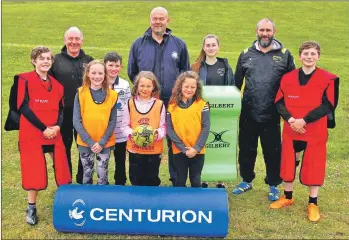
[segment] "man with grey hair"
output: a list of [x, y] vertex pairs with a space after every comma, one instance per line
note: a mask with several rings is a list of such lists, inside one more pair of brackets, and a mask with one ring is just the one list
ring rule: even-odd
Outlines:
[[[166, 108], [177, 76], [181, 73], [190, 69], [189, 58], [187, 47], [184, 41], [181, 39], [172, 35], [171, 30], [166, 27], [170, 21], [167, 10], [162, 7], [156, 7], [151, 11], [150, 18], [150, 26], [144, 34], [144, 35], [135, 40], [130, 49], [128, 65], [128, 75], [132, 82], [136, 75], [141, 71], [152, 71], [157, 78], [161, 87], [161, 100], [163, 100]], [[176, 173], [174, 168], [171, 141], [167, 137], [168, 147], [168, 156], [170, 179], [174, 186], [176, 178]]]
[[283, 75], [295, 69], [294, 59], [290, 52], [278, 41], [274, 38], [276, 31], [274, 22], [270, 19], [264, 18], [257, 23], [256, 32], [257, 39], [253, 42], [252, 46], [241, 52], [236, 68], [235, 77], [235, 83], [242, 93], [242, 105], [239, 126], [239, 157], [238, 157], [240, 173], [242, 180], [233, 190], [232, 194], [240, 194], [252, 189], [252, 181], [255, 177], [254, 168], [257, 154], [258, 138], [260, 138], [266, 169], [266, 174], [265, 183], [269, 185], [269, 201], [276, 201], [279, 197], [279, 192], [277, 187], [281, 182], [280, 173], [281, 149], [280, 116], [274, 103], [275, 98]]
[[[74, 99], [76, 94], [77, 88], [81, 86], [85, 66], [94, 59], [86, 54], [81, 48], [83, 43], [83, 33], [78, 27], [70, 27], [65, 31], [63, 40], [65, 45], [61, 50], [61, 53], [55, 55], [55, 60], [49, 73], [51, 75], [59, 81], [64, 86], [64, 105], [63, 122], [61, 130], [62, 137], [65, 145], [69, 167], [72, 175], [71, 148], [73, 140], [73, 135], [76, 139], [76, 133], [73, 129], [73, 113]], [[80, 158], [79, 157], [78, 166], [78, 171], [76, 176], [76, 180], [78, 183], [82, 183], [83, 171]]]

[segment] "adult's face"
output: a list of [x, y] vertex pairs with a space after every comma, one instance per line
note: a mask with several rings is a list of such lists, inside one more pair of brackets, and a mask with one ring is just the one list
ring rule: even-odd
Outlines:
[[150, 23], [153, 34], [154, 32], [157, 36], [158, 35], [162, 36], [166, 31], [167, 26], [170, 20], [166, 11], [159, 9], [154, 11], [153, 12], [150, 17]]
[[261, 21], [256, 31], [257, 38], [259, 45], [265, 48], [270, 46], [274, 38], [275, 32], [276, 32], [274, 28], [272, 23], [269, 21]]
[[76, 31], [71, 31], [66, 33], [64, 40], [65, 46], [66, 44], [67, 51], [69, 55], [74, 57], [78, 56], [79, 53], [83, 43], [83, 40], [80, 32]]

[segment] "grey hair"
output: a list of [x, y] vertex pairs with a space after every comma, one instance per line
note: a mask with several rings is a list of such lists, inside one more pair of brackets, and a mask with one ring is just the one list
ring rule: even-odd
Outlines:
[[65, 31], [64, 35], [64, 39], [66, 39], [66, 35], [71, 32], [76, 32], [80, 33], [81, 39], [82, 41], [83, 39], [83, 33], [78, 27], [74, 26], [71, 27], [70, 27]]

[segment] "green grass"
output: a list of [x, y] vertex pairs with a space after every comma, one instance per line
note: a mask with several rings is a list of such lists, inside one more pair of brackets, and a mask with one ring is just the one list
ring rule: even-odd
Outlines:
[[[228, 58], [234, 70], [240, 51], [251, 45], [255, 37], [254, 29], [257, 21], [264, 17], [269, 17], [276, 21], [277, 32], [276, 37], [296, 56], [298, 47], [303, 41], [313, 39], [321, 43], [322, 51], [319, 66], [337, 74], [341, 77], [339, 106], [337, 112], [337, 127], [329, 132], [327, 176], [324, 186], [320, 189], [319, 202], [322, 218], [318, 224], [311, 224], [306, 218], [307, 188], [299, 184], [297, 179], [295, 186], [296, 205], [288, 208], [274, 211], [268, 210], [267, 187], [263, 181], [265, 169], [260, 148], [256, 165], [256, 177], [253, 190], [241, 196], [234, 196], [230, 194], [233, 185], [239, 182], [240, 178], [228, 184], [230, 217], [228, 238], [240, 239], [259, 238], [316, 239], [349, 238], [349, 217], [348, 213], [349, 199], [349, 170], [348, 166], [349, 154], [348, 124], [349, 120], [349, 64], [348, 60], [349, 44], [349, 4], [345, 2], [234, 2], [124, 2], [7, 2], [2, 4], [2, 128], [7, 115], [9, 90], [14, 74], [32, 70], [28, 55], [35, 45], [47, 45], [57, 54], [63, 45], [62, 36], [67, 27], [76, 25], [84, 31], [84, 50], [95, 58], [102, 58], [107, 51], [118, 51], [124, 58], [124, 69], [120, 75], [127, 79], [126, 68], [129, 48], [133, 41], [144, 32], [149, 25], [149, 14], [152, 8], [161, 5], [168, 9], [171, 19], [170, 27], [175, 35], [184, 39], [188, 46], [191, 62], [195, 60], [199, 53], [203, 36], [209, 33], [217, 34], [221, 40], [220, 56]], [[105, 238], [110, 239], [134, 238], [135, 236], [78, 234], [64, 234], [55, 231], [52, 224], [52, 206], [55, 189], [50, 160], [48, 164], [50, 179], [48, 189], [39, 193], [38, 203], [39, 224], [33, 228], [25, 224], [26, 192], [22, 189], [17, 146], [17, 133], [2, 131], [2, 238], [7, 239], [21, 238], [32, 239], [54, 239], [58, 238], [85, 239]], [[169, 185], [166, 156], [161, 165], [161, 177], [163, 185]], [[78, 153], [74, 147], [74, 160]], [[115, 166], [111, 160], [110, 171]], [[154, 238], [148, 236], [136, 238]], [[296, 58], [297, 67], [300, 62]], [[109, 179], [112, 183], [112, 173]]]

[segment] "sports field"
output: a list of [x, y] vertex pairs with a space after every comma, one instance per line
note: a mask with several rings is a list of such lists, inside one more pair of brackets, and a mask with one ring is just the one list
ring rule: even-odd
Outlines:
[[[228, 239], [272, 238], [283, 239], [349, 239], [349, 233], [349, 107], [349, 2], [211, 2], [207, 1], [199, 2], [130, 2], [126, 1], [90, 2], [33, 2], [2, 2], [2, 130], [7, 115], [9, 90], [15, 74], [32, 70], [29, 54], [33, 46], [44, 45], [49, 47], [57, 54], [63, 45], [63, 33], [70, 26], [78, 26], [84, 33], [84, 43], [83, 48], [87, 54], [92, 55], [95, 59], [102, 58], [107, 51], [118, 51], [124, 58], [124, 69], [120, 75], [126, 79], [128, 51], [133, 41], [144, 33], [149, 25], [149, 13], [155, 6], [162, 6], [168, 9], [171, 20], [169, 26], [175, 35], [185, 40], [188, 46], [191, 63], [199, 56], [203, 36], [209, 33], [217, 34], [221, 40], [220, 57], [227, 57], [234, 70], [240, 52], [251, 45], [255, 38], [255, 25], [260, 18], [269, 17], [275, 21], [277, 30], [276, 36], [295, 56], [297, 68], [300, 63], [297, 56], [298, 47], [305, 40], [316, 40], [321, 44], [322, 50], [319, 66], [337, 74], [341, 78], [339, 104], [336, 112], [337, 126], [334, 130], [330, 130], [328, 148], [327, 178], [319, 194], [319, 204], [322, 218], [318, 224], [311, 224], [306, 217], [306, 206], [308, 198], [307, 188], [296, 182], [294, 191], [296, 203], [292, 207], [273, 211], [268, 209], [269, 203], [267, 199], [268, 188], [264, 183], [265, 170], [261, 150], [259, 150], [256, 168], [257, 176], [253, 183], [254, 190], [240, 196], [231, 196], [232, 186], [238, 183], [241, 179], [228, 183], [230, 218]], [[64, 234], [55, 231], [52, 224], [52, 205], [56, 187], [52, 173], [51, 160], [47, 163], [50, 176], [48, 189], [39, 193], [37, 205], [38, 209], [39, 224], [32, 228], [25, 223], [25, 210], [27, 206], [26, 192], [22, 189], [17, 142], [17, 132], [2, 132], [2, 192], [1, 216], [2, 220], [2, 239], [94, 239], [98, 238], [113, 239], [130, 239], [136, 236], [78, 234]], [[161, 175], [162, 185], [169, 185], [168, 177], [167, 158], [165, 153], [161, 166]], [[150, 239], [155, 238], [150, 236], [138, 236], [136, 238]], [[77, 159], [77, 152], [74, 146], [74, 159]], [[115, 168], [112, 160], [109, 170]], [[112, 173], [108, 178], [113, 182]]]

